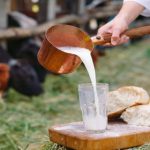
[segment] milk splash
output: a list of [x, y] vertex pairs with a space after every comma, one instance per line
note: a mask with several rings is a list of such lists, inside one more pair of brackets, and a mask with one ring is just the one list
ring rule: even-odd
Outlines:
[[[100, 106], [98, 99], [98, 97], [96, 85], [96, 75], [94, 66], [93, 61], [91, 55], [91, 51], [85, 48], [73, 47], [65, 46], [67, 47], [56, 47], [60, 50], [64, 52], [77, 55], [81, 59], [85, 66], [89, 75], [89, 77], [90, 77], [94, 92], [95, 105], [96, 109], [96, 116], [92, 118], [88, 118], [88, 116], [85, 120], [86, 123], [85, 124], [86, 128], [93, 130], [95, 130], [104, 129], [106, 125], [106, 118], [104, 118], [104, 117], [100, 115], [99, 104]], [[95, 124], [94, 126], [92, 125]]]

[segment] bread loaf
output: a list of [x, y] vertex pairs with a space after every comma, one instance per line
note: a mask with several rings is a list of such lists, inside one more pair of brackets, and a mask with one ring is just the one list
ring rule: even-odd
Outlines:
[[120, 88], [115, 91], [110, 92], [109, 95], [108, 101], [107, 104], [107, 113], [109, 118], [119, 117], [125, 109], [130, 107], [133, 106], [144, 104], [148, 104], [149, 102], [149, 96], [147, 92], [142, 88], [133, 86], [125, 86]]
[[147, 126], [150, 126], [150, 104], [146, 105], [142, 105], [131, 107], [125, 110], [121, 116], [122, 119], [126, 122], [131, 125]]

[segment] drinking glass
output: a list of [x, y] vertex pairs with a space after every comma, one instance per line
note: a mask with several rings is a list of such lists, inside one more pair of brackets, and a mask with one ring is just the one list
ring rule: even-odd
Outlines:
[[[102, 83], [97, 83], [96, 87], [97, 91], [97, 103], [95, 101], [95, 95], [94, 90], [92, 84], [88, 83], [89, 84], [79, 84], [78, 89], [79, 94], [80, 106], [82, 113], [82, 115], [84, 126], [87, 131], [96, 132], [103, 132], [106, 130], [107, 126], [108, 118], [107, 120], [106, 105], [108, 97], [108, 91], [109, 87], [108, 84]], [[97, 107], [96, 103], [97, 104], [99, 105]]]

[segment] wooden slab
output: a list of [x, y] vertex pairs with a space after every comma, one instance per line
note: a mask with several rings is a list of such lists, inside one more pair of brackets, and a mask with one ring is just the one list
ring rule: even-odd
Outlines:
[[150, 142], [150, 127], [128, 125], [122, 122], [113, 122], [109, 123], [107, 131], [104, 133], [96, 134], [92, 134], [86, 131], [85, 130], [82, 122], [77, 122], [73, 123], [62, 125], [55, 126], [49, 129], [50, 140], [54, 142], [65, 146], [66, 147], [79, 150], [112, 150], [126, 148], [138, 146]]

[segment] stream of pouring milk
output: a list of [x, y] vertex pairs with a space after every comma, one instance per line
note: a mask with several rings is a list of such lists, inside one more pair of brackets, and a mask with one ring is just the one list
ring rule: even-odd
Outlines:
[[98, 99], [96, 84], [96, 75], [94, 66], [93, 61], [92, 59], [90, 50], [83, 48], [75, 47], [71, 47], [65, 46], [67, 47], [58, 47], [58, 49], [64, 52], [74, 54], [80, 57], [80, 58], [84, 64], [86, 68], [92, 83], [94, 92], [94, 99], [96, 110], [96, 116], [94, 117], [95, 116], [85, 117], [84, 119], [86, 128], [90, 130], [104, 130], [106, 127], [107, 121], [105, 120], [108, 120], [104, 117], [100, 115], [99, 104], [100, 106]]

